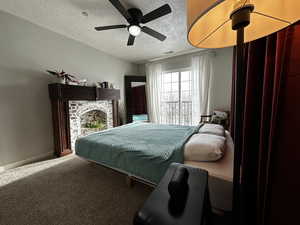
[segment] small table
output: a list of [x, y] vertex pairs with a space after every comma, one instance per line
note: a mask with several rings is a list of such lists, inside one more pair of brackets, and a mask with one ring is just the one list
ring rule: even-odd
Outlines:
[[146, 201], [143, 207], [137, 213], [134, 219], [134, 225], [207, 225], [211, 224], [211, 218], [212, 214], [208, 188], [208, 173], [207, 171], [185, 165], [189, 172], [188, 183], [189, 188], [185, 204], [181, 205], [183, 209], [181, 213], [175, 215], [171, 212], [169, 204], [170, 198], [168, 190], [168, 185], [177, 167], [182, 164], [174, 163], [170, 165], [170, 166], [165, 175], [157, 187]]

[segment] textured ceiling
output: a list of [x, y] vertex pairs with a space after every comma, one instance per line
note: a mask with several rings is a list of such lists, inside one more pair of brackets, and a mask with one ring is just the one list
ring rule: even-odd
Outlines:
[[[181, 52], [185, 52], [192, 48], [188, 43], [186, 37], [187, 32], [186, 23], [186, 13], [185, 0], [120, 0], [127, 8], [134, 7], [140, 8], [145, 14], [153, 10], [166, 3], [169, 3], [173, 11], [172, 13], [147, 24], [147, 26], [151, 27], [164, 34], [168, 37], [166, 41], [161, 42], [143, 33], [137, 38], [134, 47], [127, 47], [128, 33], [126, 29], [114, 30], [98, 32], [94, 31], [94, 26], [101, 26], [119, 24], [125, 23], [126, 21], [108, 0], [0, 0], [0, 9], [29, 21], [73, 39], [77, 40], [102, 51], [123, 59], [133, 62], [140, 62], [163, 56], [165, 52], [172, 51], [176, 53]], [[88, 12], [88, 17], [82, 15], [83, 11]]]

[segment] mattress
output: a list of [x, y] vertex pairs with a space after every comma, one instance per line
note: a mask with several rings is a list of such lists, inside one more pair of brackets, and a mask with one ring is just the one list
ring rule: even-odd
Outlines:
[[138, 176], [157, 184], [163, 176], [171, 163], [175, 162], [180, 163], [184, 162], [183, 150], [185, 144], [193, 134], [197, 133], [200, 126], [190, 126], [168, 125], [164, 125], [148, 123], [133, 123], [130, 124], [96, 133], [87, 136], [79, 139], [76, 142], [76, 154], [81, 157], [106, 165], [110, 167], [125, 171], [130, 174]]

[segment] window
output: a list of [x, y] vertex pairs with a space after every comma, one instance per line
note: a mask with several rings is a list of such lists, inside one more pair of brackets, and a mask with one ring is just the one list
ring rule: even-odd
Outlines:
[[161, 118], [161, 122], [165, 124], [192, 125], [192, 107], [191, 84], [191, 71], [187, 70], [182, 70], [171, 72], [165, 72], [162, 77], [161, 104], [162, 113]]

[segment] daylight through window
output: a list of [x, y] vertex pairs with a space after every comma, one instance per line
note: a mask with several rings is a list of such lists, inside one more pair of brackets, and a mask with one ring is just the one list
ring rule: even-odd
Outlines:
[[167, 72], [162, 75], [162, 88], [161, 97], [162, 95], [161, 104], [162, 113], [161, 116], [161, 122], [165, 124], [192, 125], [192, 107], [191, 84], [191, 72], [188, 70], [181, 70], [183, 71]]

